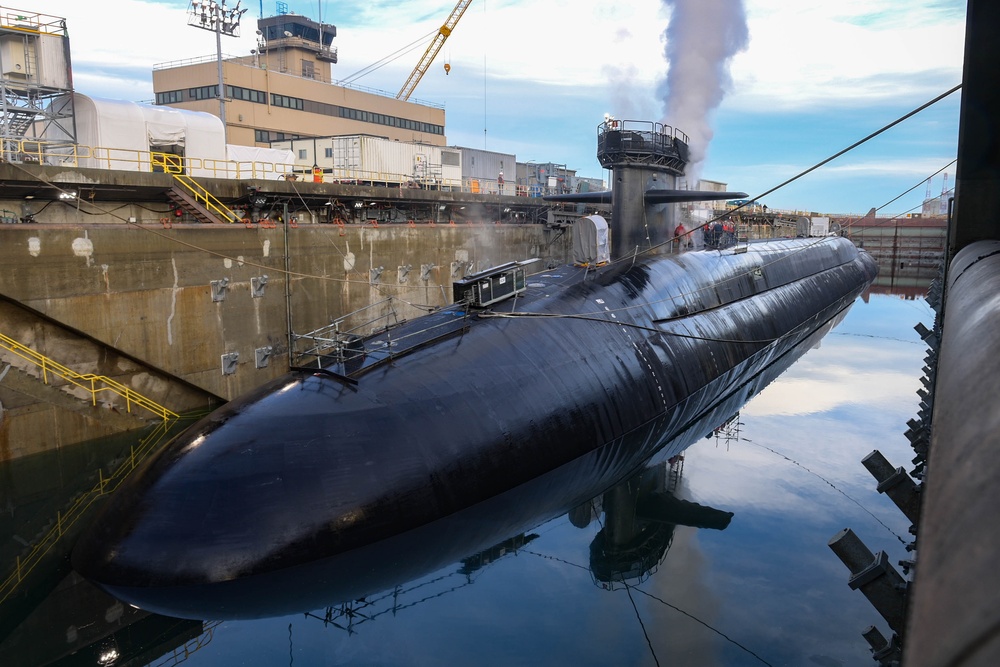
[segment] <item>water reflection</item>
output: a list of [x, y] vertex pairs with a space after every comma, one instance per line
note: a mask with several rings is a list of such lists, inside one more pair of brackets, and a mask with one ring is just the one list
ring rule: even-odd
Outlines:
[[665, 556], [672, 542], [674, 531], [677, 525], [722, 530], [729, 525], [734, 513], [703, 506], [674, 496], [683, 468], [684, 455], [677, 455], [668, 460], [650, 466], [626, 482], [617, 485], [600, 496], [570, 512], [569, 521], [582, 530], [595, 520], [602, 524], [590, 545], [590, 567], [595, 580], [607, 588], [612, 588], [618, 583], [627, 585], [642, 583], [652, 574]]
[[[873, 547], [906, 557], [897, 536], [906, 534], [908, 521], [877, 493], [860, 460], [877, 446], [891, 460], [904, 462], [910, 449], [901, 434], [916, 405], [924, 347], [912, 328], [928, 311], [915, 302], [873, 294], [867, 303], [857, 303], [842, 325], [747, 404], [770, 380], [742, 390], [731, 405], [709, 415], [629, 481], [582, 496], [566, 496], [547, 480], [485, 513], [460, 517], [446, 530], [410, 536], [351, 574], [366, 592], [349, 598], [330, 597], [309, 611], [259, 621], [217, 622], [179, 621], [130, 609], [72, 576], [31, 604], [0, 636], [0, 665], [97, 664], [103, 650], [118, 651], [118, 664], [169, 664], [184, 658], [189, 665], [270, 664], [656, 664], [719, 665], [861, 665], [871, 660], [859, 632], [881, 620], [862, 597], [847, 587], [845, 570], [826, 545], [830, 536], [848, 524]], [[642, 500], [646, 491], [717, 512], [712, 518], [650, 511]], [[66, 498], [41, 490], [33, 500], [57, 508]], [[586, 478], [583, 466], [560, 477], [565, 482]], [[728, 420], [745, 403], [740, 419]], [[21, 519], [23, 502], [13, 512]]]

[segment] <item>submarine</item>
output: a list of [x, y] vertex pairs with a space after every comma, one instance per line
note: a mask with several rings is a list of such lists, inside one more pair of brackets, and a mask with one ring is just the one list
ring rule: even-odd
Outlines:
[[613, 245], [603, 216], [583, 216], [574, 226], [575, 263], [530, 273], [531, 259], [511, 262], [455, 281], [454, 302], [431, 313], [362, 335], [338, 335], [308, 366], [294, 367], [287, 374], [215, 410], [163, 448], [110, 497], [73, 547], [72, 564], [76, 572], [117, 598], [144, 610], [184, 618], [239, 619], [299, 612], [371, 592], [389, 569], [401, 576], [470, 554], [469, 534], [481, 535], [484, 549], [549, 511], [563, 512], [627, 479], [664, 448], [678, 451], [697, 439], [680, 436], [730, 413], [802, 352], [804, 345], [833, 325], [875, 278], [878, 268], [870, 256], [842, 237], [778, 239], [672, 254], [658, 252], [670, 238], [672, 202], [737, 198], [744, 193], [696, 192], [673, 188], [687, 163], [686, 137], [663, 123], [608, 120], [598, 126], [598, 159], [614, 173], [611, 192], [553, 196], [554, 201], [610, 201]]

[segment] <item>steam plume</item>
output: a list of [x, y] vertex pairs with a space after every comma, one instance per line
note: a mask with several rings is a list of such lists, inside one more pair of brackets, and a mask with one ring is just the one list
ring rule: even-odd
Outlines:
[[690, 187], [695, 187], [713, 132], [710, 115], [718, 107], [730, 85], [729, 62], [735, 54], [746, 49], [749, 42], [749, 34], [742, 0], [663, 0], [665, 6], [672, 11], [664, 36], [666, 43], [665, 55], [668, 62], [668, 71], [665, 83], [664, 123], [675, 127], [687, 134], [690, 140], [690, 161], [686, 175]]

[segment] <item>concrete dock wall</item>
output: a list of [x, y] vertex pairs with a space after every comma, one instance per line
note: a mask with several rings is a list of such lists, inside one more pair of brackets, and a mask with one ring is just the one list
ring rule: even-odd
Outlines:
[[[309, 225], [247, 228], [240, 225], [135, 225], [131, 224], [0, 224], [0, 295], [141, 362], [150, 371], [177, 378], [226, 401], [288, 371], [288, 321], [296, 333], [306, 333], [350, 312], [391, 297], [396, 318], [411, 318], [426, 311], [423, 307], [450, 304], [453, 278], [508, 261], [542, 257], [530, 270], [542, 270], [548, 262], [563, 263], [570, 258], [569, 234], [540, 225]], [[36, 342], [47, 357], [93, 366], [96, 361], [81, 359], [66, 337], [50, 336]], [[41, 433], [33, 444], [0, 442], [0, 450], [25, 454], [64, 442]], [[19, 330], [8, 317], [0, 318], [0, 331], [13, 338]], [[9, 422], [0, 432], [0, 439], [25, 432]], [[258, 367], [257, 349], [271, 348], [266, 367]], [[167, 408], [170, 395], [148, 386], [154, 400], [163, 399]], [[238, 353], [238, 361], [226, 365], [222, 356]]]

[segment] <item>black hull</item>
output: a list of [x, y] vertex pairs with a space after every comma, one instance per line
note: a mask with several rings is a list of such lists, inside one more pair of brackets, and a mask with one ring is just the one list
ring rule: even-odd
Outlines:
[[[351, 384], [322, 374], [294, 373], [218, 410], [168, 447], [115, 496], [76, 547], [73, 560], [78, 571], [118, 597], [137, 606], [175, 616], [225, 618], [264, 616], [313, 608], [384, 589], [386, 572], [414, 576], [457, 559], [565, 511], [628, 477], [654, 454], [675, 454], [726, 418], [803, 352], [803, 344], [846, 309], [875, 276], [875, 262], [841, 238], [753, 244], [746, 254], [708, 252], [642, 260], [589, 275], [569, 267], [531, 277], [526, 295], [494, 307], [493, 316], [469, 317], [456, 307], [432, 314], [365, 342], [370, 366]], [[454, 334], [377, 365], [379, 344], [437, 324], [446, 328], [462, 320]]]

